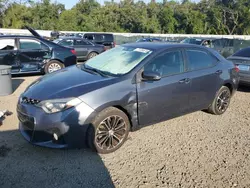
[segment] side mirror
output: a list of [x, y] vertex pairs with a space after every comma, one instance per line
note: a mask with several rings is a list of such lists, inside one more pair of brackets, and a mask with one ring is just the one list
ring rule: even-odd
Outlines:
[[144, 81], [157, 81], [161, 79], [161, 77], [159, 73], [151, 71], [145, 71], [142, 73], [142, 77]]

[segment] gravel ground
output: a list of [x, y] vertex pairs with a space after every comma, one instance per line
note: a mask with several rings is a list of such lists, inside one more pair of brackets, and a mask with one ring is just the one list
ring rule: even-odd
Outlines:
[[30, 83], [38, 77], [30, 76], [25, 78], [19, 77], [15, 78], [14, 87], [17, 88], [11, 96], [4, 97], [0, 97], [0, 110], [7, 109], [11, 110], [13, 114], [5, 119], [0, 127], [0, 187], [6, 188], [11, 187], [60, 187], [64, 188], [73, 187], [129, 187], [133, 188], [138, 187], [168, 187], [172, 188], [179, 187], [223, 187], [227, 188], [231, 187], [250, 188], [250, 88], [240, 88], [232, 100], [229, 110], [223, 116], [215, 116], [202, 112], [198, 112], [164, 122], [147, 127], [135, 132], [131, 133], [128, 140], [123, 147], [114, 153], [106, 155], [98, 155], [86, 149], [76, 150], [56, 150], [38, 147], [30, 145], [23, 139], [18, 131], [18, 122], [15, 111], [18, 96], [27, 86]]

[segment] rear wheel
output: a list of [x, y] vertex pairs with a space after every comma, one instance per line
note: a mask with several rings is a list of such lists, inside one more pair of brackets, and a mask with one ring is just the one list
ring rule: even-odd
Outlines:
[[88, 144], [92, 150], [96, 151], [99, 153], [105, 154], [113, 152], [118, 149], [123, 145], [127, 138], [129, 133], [130, 127], [130, 123], [128, 118], [126, 114], [117, 108], [111, 107], [104, 110], [98, 114], [88, 129], [87, 137], [88, 139]]
[[209, 108], [208, 109], [209, 112], [216, 115], [220, 115], [224, 113], [225, 113], [229, 106], [231, 98], [231, 92], [229, 88], [225, 86], [222, 86], [218, 92], [213, 102]]
[[59, 70], [65, 67], [64, 66], [64, 65], [58, 61], [56, 60], [51, 60], [53, 61], [48, 62], [45, 67], [44, 70], [44, 71], [46, 74], [54, 72]]
[[88, 59], [90, 59], [98, 55], [96, 52], [93, 52], [89, 53], [89, 54], [87, 58]]

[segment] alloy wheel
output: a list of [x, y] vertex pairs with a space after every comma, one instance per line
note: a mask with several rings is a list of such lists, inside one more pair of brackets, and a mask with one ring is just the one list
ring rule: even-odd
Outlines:
[[89, 55], [89, 59], [94, 57], [98, 54], [95, 53], [92, 53]]
[[48, 72], [51, 73], [61, 69], [62, 67], [57, 63], [51, 63], [48, 68]]
[[103, 150], [109, 150], [117, 148], [123, 141], [126, 136], [127, 127], [126, 124], [125, 120], [121, 117], [116, 115], [114, 116], [110, 116], [103, 120], [99, 125], [96, 130], [95, 137], [96, 146]]
[[229, 105], [230, 99], [230, 91], [226, 90], [225, 90], [221, 92], [217, 99], [216, 108], [217, 106], [218, 111], [223, 112], [225, 112], [227, 109]]

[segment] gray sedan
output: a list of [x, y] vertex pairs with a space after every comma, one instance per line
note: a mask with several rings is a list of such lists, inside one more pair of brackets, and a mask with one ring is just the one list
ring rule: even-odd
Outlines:
[[67, 46], [72, 47], [75, 49], [77, 58], [80, 61], [84, 61], [89, 59], [105, 51], [106, 50], [104, 45], [95, 44], [85, 39], [73, 37], [69, 37], [65, 38], [61, 38], [54, 40], [54, 42], [63, 46]]

